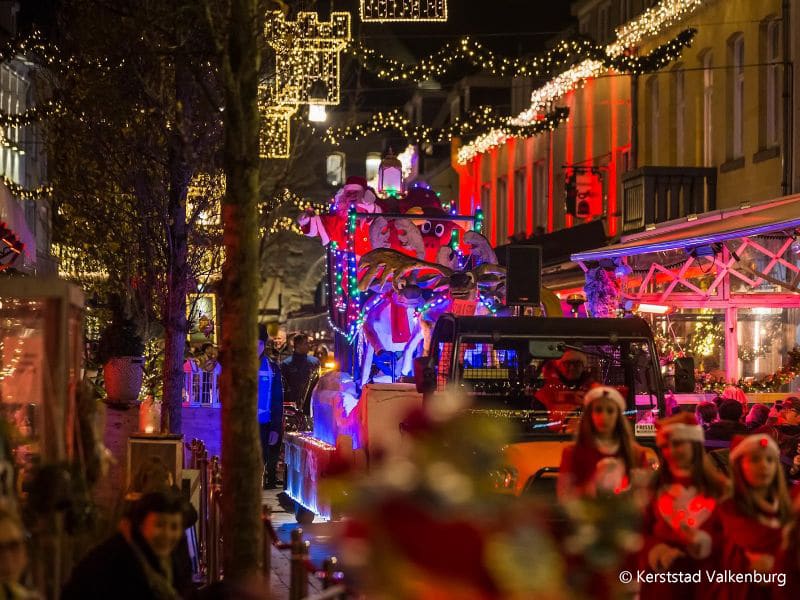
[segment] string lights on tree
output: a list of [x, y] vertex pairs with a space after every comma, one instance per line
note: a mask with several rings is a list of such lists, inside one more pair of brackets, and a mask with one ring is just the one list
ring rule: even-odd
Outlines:
[[447, 0], [360, 0], [360, 12], [361, 20], [366, 22], [447, 22]]

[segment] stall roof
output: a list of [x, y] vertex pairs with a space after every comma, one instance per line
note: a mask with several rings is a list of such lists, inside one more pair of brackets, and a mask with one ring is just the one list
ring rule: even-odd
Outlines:
[[572, 254], [571, 259], [576, 262], [618, 258], [634, 255], [697, 247], [717, 242], [800, 227], [800, 194], [743, 207], [717, 210], [699, 216], [695, 219], [684, 218], [660, 224], [653, 229], [642, 233], [624, 237], [620, 243]]

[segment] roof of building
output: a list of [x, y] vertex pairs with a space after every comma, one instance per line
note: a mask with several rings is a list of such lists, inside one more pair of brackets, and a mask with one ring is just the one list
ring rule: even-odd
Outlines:
[[648, 231], [624, 237], [619, 243], [590, 250], [573, 253], [570, 258], [574, 261], [594, 261], [624, 257], [649, 253], [683, 249], [688, 250], [728, 240], [783, 231], [790, 232], [800, 226], [800, 193], [748, 206], [716, 210], [694, 217], [688, 217], [663, 223]]

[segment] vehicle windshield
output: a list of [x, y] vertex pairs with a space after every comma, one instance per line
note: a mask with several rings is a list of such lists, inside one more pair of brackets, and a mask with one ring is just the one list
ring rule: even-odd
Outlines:
[[[657, 382], [654, 367], [652, 342], [645, 338], [609, 339], [553, 339], [507, 338], [492, 340], [491, 336], [472, 336], [461, 338], [455, 360], [455, 379], [473, 397], [473, 409], [500, 411], [495, 414], [523, 420], [526, 431], [534, 433], [572, 434], [582, 414], [584, 393], [597, 384], [615, 387], [626, 398], [628, 405], [627, 415], [638, 432], [651, 432], [657, 405]], [[453, 361], [452, 348], [440, 348], [440, 357]], [[443, 380], [440, 361], [440, 385]]]

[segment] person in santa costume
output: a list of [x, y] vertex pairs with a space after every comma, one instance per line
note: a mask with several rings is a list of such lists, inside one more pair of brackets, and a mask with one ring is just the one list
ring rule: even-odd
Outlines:
[[598, 493], [621, 493], [629, 489], [632, 481], [644, 481], [657, 465], [657, 459], [652, 453], [636, 443], [629, 422], [624, 416], [626, 405], [624, 397], [616, 388], [605, 386], [595, 386], [584, 395], [584, 408], [574, 443], [565, 447], [562, 454], [557, 486], [557, 495], [561, 502], [585, 496], [594, 496]]
[[[330, 212], [326, 214], [317, 215], [314, 210], [309, 208], [298, 218], [298, 222], [304, 234], [310, 237], [319, 237], [323, 246], [327, 246], [330, 242], [335, 242], [340, 250], [346, 249], [348, 217], [351, 206], [355, 207], [356, 213], [379, 214], [383, 212], [375, 193], [368, 185], [367, 180], [363, 177], [351, 176], [346, 179], [345, 185], [336, 193]], [[360, 256], [372, 249], [369, 243], [369, 225], [372, 219], [366, 218], [359, 218], [356, 223], [356, 230], [354, 234], [355, 253]]]
[[780, 584], [780, 575], [786, 576], [785, 567], [787, 535], [793, 518], [793, 511], [780, 461], [780, 450], [773, 438], [765, 434], [734, 438], [729, 456], [733, 480], [733, 496], [720, 504], [718, 511], [724, 534], [720, 568], [735, 573], [762, 574], [760, 582], [740, 582], [722, 581], [715, 583], [712, 593], [721, 600], [764, 600], [782, 597], [786, 583]]
[[688, 600], [695, 598], [707, 598], [709, 584], [704, 582], [678, 581], [667, 579], [683, 573], [692, 573], [713, 568], [720, 550], [722, 533], [718, 513], [718, 503], [728, 490], [728, 482], [713, 466], [704, 452], [704, 432], [691, 413], [681, 413], [657, 422], [656, 442], [663, 461], [651, 500], [645, 511], [643, 527], [644, 545], [640, 555], [639, 568], [657, 577], [642, 584], [640, 597], [648, 599], [677, 598]]

